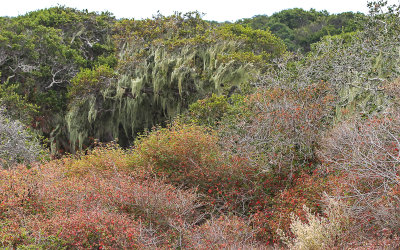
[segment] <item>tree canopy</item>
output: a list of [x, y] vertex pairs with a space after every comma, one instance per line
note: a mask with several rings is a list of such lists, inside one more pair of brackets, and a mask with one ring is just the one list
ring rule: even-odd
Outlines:
[[297, 8], [280, 11], [270, 16], [264, 15], [259, 15], [249, 18], [239, 20], [238, 23], [252, 27], [254, 29], [269, 30], [284, 41], [288, 49], [292, 51], [300, 50], [302, 52], [309, 52], [311, 44], [320, 41], [323, 36], [330, 35], [335, 35], [343, 33], [353, 32], [362, 28], [362, 24], [365, 19], [365, 15], [361, 13], [346, 12], [338, 14], [330, 14], [326, 11], [317, 11], [314, 9], [310, 9], [309, 11]]

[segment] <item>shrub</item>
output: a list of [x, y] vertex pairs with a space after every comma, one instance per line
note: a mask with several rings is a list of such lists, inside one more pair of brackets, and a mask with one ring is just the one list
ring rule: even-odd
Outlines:
[[0, 110], [0, 165], [4, 168], [8, 168], [18, 163], [23, 163], [28, 164], [32, 162], [40, 159], [45, 153], [37, 137], [30, 131], [23, 126], [23, 124], [16, 120], [12, 120], [5, 115], [3, 110]]
[[230, 107], [227, 97], [223, 95], [219, 96], [212, 94], [212, 96], [208, 98], [197, 101], [189, 106], [189, 110], [186, 116], [188, 121], [198, 124], [198, 125], [214, 127], [218, 124], [221, 119], [228, 111]]
[[[38, 111], [38, 107], [35, 105], [28, 102], [26, 97], [21, 95], [17, 93], [19, 85], [15, 84], [8, 84], [8, 82], [5, 82], [0, 85], [0, 105], [6, 108], [3, 113], [9, 116], [13, 119], [21, 121], [23, 123], [27, 124], [31, 122], [33, 117]], [[1, 77], [1, 71], [0, 74]]]
[[189, 231], [183, 240], [182, 244], [184, 248], [195, 249], [207, 249], [210, 247], [217, 249], [264, 249], [265, 247], [254, 238], [254, 231], [249, 224], [249, 222], [236, 216], [222, 216], [218, 218], [212, 218], [202, 225], [194, 228], [193, 230]]
[[0, 231], [1, 247], [42, 246], [39, 244], [57, 244], [61, 247], [82, 248], [141, 248], [173, 245], [180, 231], [191, 226], [197, 220], [200, 215], [196, 210], [199, 205], [197, 201], [197, 194], [192, 190], [182, 190], [154, 179], [146, 179], [142, 174], [127, 170], [127, 165], [130, 159], [128, 154], [115, 146], [108, 146], [89, 151], [84, 155], [68, 157], [29, 169], [23, 165], [11, 170], [4, 170], [0, 172]]
[[183, 186], [190, 186], [203, 185], [196, 179], [200, 176], [210, 176], [207, 170], [212, 171], [217, 166], [222, 164], [221, 151], [216, 143], [217, 137], [209, 132], [211, 131], [200, 126], [192, 125], [185, 125], [177, 124], [166, 128], [161, 128], [155, 129], [150, 133], [144, 135], [137, 141], [134, 153], [137, 165], [152, 171], [157, 175], [165, 176], [169, 182], [179, 184]]
[[292, 221], [290, 226], [291, 232], [294, 236], [294, 238], [290, 238], [280, 231], [281, 237], [284, 243], [291, 249], [322, 249], [335, 247], [339, 246], [343, 239], [343, 237], [347, 232], [347, 228], [350, 222], [349, 215], [345, 206], [336, 200], [327, 198], [326, 217], [322, 217], [312, 213], [310, 209], [305, 206], [303, 207], [306, 217], [307, 222], [305, 223], [296, 215], [292, 213]]
[[309, 86], [290, 89], [282, 87], [266, 88], [261, 88], [254, 94], [247, 98], [245, 107], [253, 115], [249, 115], [245, 111], [236, 121], [236, 125], [229, 125], [220, 128], [223, 137], [220, 143], [226, 148], [231, 151], [237, 152], [240, 156], [244, 157], [264, 171], [286, 176], [286, 179], [291, 179], [294, 174], [305, 169], [312, 170], [315, 162], [315, 151], [318, 136], [330, 123], [334, 99], [329, 84], [321, 82]]
[[271, 176], [270, 180], [264, 188], [267, 189], [272, 189], [271, 193], [267, 200], [264, 198], [265, 205], [261, 206], [254, 206], [254, 213], [252, 216], [252, 222], [257, 232], [258, 237], [266, 241], [270, 244], [278, 242], [279, 238], [277, 233], [280, 229], [287, 233], [290, 230], [291, 214], [295, 214], [304, 220], [306, 218], [302, 207], [306, 206], [310, 208], [312, 212], [321, 213], [322, 209], [322, 193], [325, 191], [330, 191], [332, 186], [335, 184], [335, 179], [328, 180], [316, 173], [312, 175], [309, 175], [304, 173], [297, 176], [295, 176], [290, 186], [282, 187], [282, 180], [280, 176], [276, 181]]
[[399, 204], [400, 197], [398, 192], [400, 185], [399, 175], [400, 171], [399, 166], [399, 154], [400, 114], [397, 110], [392, 110], [386, 114], [382, 114], [378, 116], [373, 116], [367, 119], [354, 119], [350, 121], [343, 122], [334, 127], [325, 137], [321, 143], [322, 147], [319, 153], [321, 159], [324, 163], [324, 167], [329, 171], [340, 174], [342, 182], [345, 187], [344, 191], [340, 195], [341, 199], [348, 200], [352, 205], [352, 212], [359, 223], [361, 231], [373, 233], [379, 230], [388, 229], [393, 232], [398, 232], [400, 229]]
[[68, 97], [74, 101], [82, 101], [86, 98], [91, 94], [99, 94], [101, 91], [110, 86], [111, 83], [115, 74], [112, 68], [107, 65], [101, 65], [92, 70], [88, 69], [82, 69], [72, 80], [72, 84], [68, 90]]
[[160, 176], [170, 183], [183, 188], [197, 188], [198, 192], [203, 194], [203, 200], [212, 205], [212, 211], [216, 208], [234, 211], [246, 214], [249, 212], [249, 207], [263, 196], [263, 186], [259, 184], [264, 181], [265, 175], [256, 168], [248, 163], [246, 159], [222, 151], [218, 143], [218, 138], [213, 132], [206, 128], [196, 125], [186, 125], [177, 123], [170, 127], [157, 129], [139, 139], [133, 152], [137, 166], [143, 168], [145, 172], [153, 173], [156, 176]]
[[127, 151], [124, 150], [116, 144], [112, 142], [105, 144], [100, 144], [96, 142], [96, 147], [92, 149], [85, 152], [82, 151], [72, 155], [62, 158], [62, 163], [66, 170], [68, 174], [77, 175], [86, 175], [94, 172], [98, 174], [115, 174], [116, 171], [129, 172], [132, 174], [135, 174], [131, 167], [132, 163], [132, 158]]
[[56, 235], [65, 241], [62, 247], [81, 248], [137, 248], [144, 247], [143, 242], [140, 242], [140, 234], [141, 229], [140, 225], [137, 221], [133, 220], [126, 215], [101, 210], [95, 211], [89, 211], [79, 210], [77, 211], [72, 211], [69, 213], [56, 213], [46, 222], [47, 232], [42, 232], [45, 234]]
[[[243, 110], [245, 97], [246, 96], [238, 94], [234, 94], [230, 96], [226, 96], [222, 95], [218, 96], [214, 94], [212, 96], [204, 99], [199, 100], [189, 106], [189, 110], [186, 114], [182, 116], [183, 120], [187, 123], [194, 123], [201, 126], [208, 126], [214, 128], [216, 128], [222, 124], [229, 124], [239, 115], [243, 115], [244, 109]], [[231, 91], [232, 93], [237, 89], [232, 87]]]

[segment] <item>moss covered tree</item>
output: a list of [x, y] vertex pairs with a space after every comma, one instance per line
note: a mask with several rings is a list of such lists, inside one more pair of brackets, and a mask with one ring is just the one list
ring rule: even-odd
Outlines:
[[110, 77], [93, 73], [89, 81], [97, 84], [95, 91], [85, 91], [85, 98], [79, 97], [74, 89], [80, 86], [88, 86], [87, 79], [80, 78], [82, 71], [74, 81], [76, 83], [70, 91], [71, 100], [67, 120], [72, 146], [81, 148], [91, 142], [87, 138], [92, 137], [105, 141], [118, 138], [122, 145], [128, 145], [137, 132], [168, 120], [187, 108], [190, 103], [212, 93], [227, 93], [232, 88], [239, 88], [244, 91], [248, 90], [251, 79], [264, 68], [270, 60], [282, 54], [286, 50], [283, 42], [268, 31], [253, 30], [236, 24], [217, 27], [211, 25], [202, 19], [198, 12], [183, 14], [178, 13], [168, 17], [160, 16], [150, 19], [137, 21], [133, 20], [123, 20], [116, 24], [116, 31], [114, 38], [117, 46], [119, 63], [116, 70], [117, 76]]

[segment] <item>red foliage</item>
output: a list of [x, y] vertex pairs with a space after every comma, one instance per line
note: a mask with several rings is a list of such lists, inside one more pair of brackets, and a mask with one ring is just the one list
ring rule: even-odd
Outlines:
[[95, 149], [97, 150], [76, 158], [66, 158], [41, 166], [37, 166], [27, 170], [24, 165], [14, 170], [0, 172], [0, 235], [2, 247], [26, 245], [47, 248], [51, 246], [58, 248], [62, 246], [77, 248], [141, 248], [169, 244], [169, 239], [176, 237], [177, 220], [182, 222], [178, 225], [190, 224], [192, 219], [196, 220], [196, 203], [197, 195], [190, 190], [184, 191], [157, 180], [146, 180], [132, 170], [127, 172], [125, 163], [130, 161], [127, 154], [123, 154], [122, 150], [113, 148]]
[[314, 175], [302, 174], [295, 178], [292, 186], [284, 189], [279, 193], [272, 197], [268, 205], [254, 213], [252, 220], [257, 231], [258, 236], [272, 243], [278, 240], [277, 230], [280, 229], [288, 233], [291, 221], [291, 214], [293, 213], [305, 220], [305, 214], [303, 208], [304, 204], [315, 212], [321, 212], [322, 208], [321, 201], [323, 192], [330, 190], [330, 183], [323, 179], [317, 174]]
[[247, 159], [237, 156], [227, 155], [218, 144], [218, 138], [207, 129], [194, 125], [182, 125], [178, 124], [174, 126], [166, 129], [159, 129], [154, 131], [146, 137], [142, 138], [135, 149], [135, 158], [138, 165], [157, 176], [162, 176], [166, 181], [179, 187], [192, 188], [196, 188], [198, 192], [205, 195], [203, 201], [207, 201], [212, 206], [211, 210], [215, 208], [243, 213], [248, 213], [252, 202], [256, 202], [262, 192], [263, 186], [258, 184], [264, 181], [265, 174], [260, 173], [259, 169], [248, 163]]

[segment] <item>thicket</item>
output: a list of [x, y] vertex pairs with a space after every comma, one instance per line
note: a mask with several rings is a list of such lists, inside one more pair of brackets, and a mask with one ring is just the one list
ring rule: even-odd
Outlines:
[[[41, 82], [45, 95], [62, 94], [64, 99], [53, 98], [64, 105], [52, 134], [53, 144], [71, 151], [86, 149], [46, 162], [31, 162], [39, 157], [41, 149], [37, 140], [17, 121], [20, 108], [27, 106], [30, 111], [20, 116], [43, 130], [36, 113], [51, 115], [51, 108], [36, 107], [32, 93], [22, 91], [28, 82], [35, 83], [38, 71], [22, 72], [27, 59], [20, 61], [8, 58], [3, 63], [1, 97], [8, 110], [1, 116], [0, 125], [16, 135], [1, 137], [1, 144], [20, 152], [1, 150], [9, 154], [6, 169], [0, 171], [0, 248], [60, 248], [207, 249], [266, 249], [274, 247], [295, 249], [358, 248], [399, 248], [400, 242], [399, 113], [400, 95], [399, 86], [400, 13], [398, 6], [387, 6], [385, 2], [374, 2], [358, 31], [324, 37], [310, 47], [310, 52], [304, 55], [287, 52], [283, 42], [267, 31], [256, 30], [237, 24], [214, 25], [201, 19], [198, 13], [178, 14], [168, 17], [159, 15], [147, 20], [114, 20], [108, 12], [101, 15], [61, 7], [32, 13], [16, 19], [33, 18], [36, 29], [50, 29], [68, 47], [77, 61], [69, 61], [75, 73], [66, 82], [53, 83], [54, 92], [45, 92], [48, 83]], [[111, 32], [110, 39], [101, 40], [99, 34], [88, 28], [73, 35], [67, 32], [77, 20], [88, 25], [98, 25]], [[11, 42], [15, 34], [2, 30], [3, 41]], [[33, 33], [21, 28], [21, 38], [30, 40]], [[91, 50], [94, 40], [102, 49], [100, 55]], [[10, 75], [10, 65], [19, 65], [14, 75]], [[12, 24], [15, 19], [5, 18], [1, 22]], [[84, 54], [79, 48], [87, 48]]]

